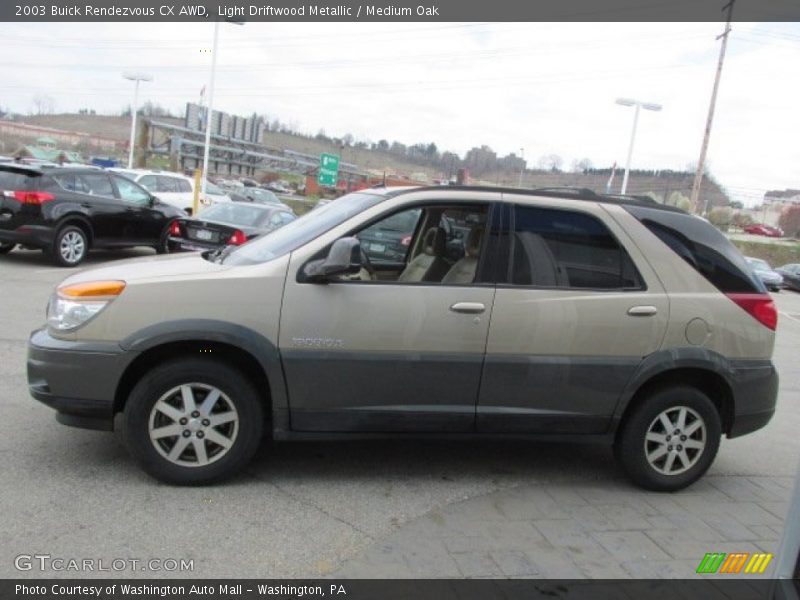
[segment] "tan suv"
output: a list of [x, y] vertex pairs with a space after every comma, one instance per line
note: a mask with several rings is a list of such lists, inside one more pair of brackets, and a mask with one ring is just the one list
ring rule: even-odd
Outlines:
[[[523, 435], [538, 439], [599, 441], [614, 445], [621, 464], [635, 482], [650, 489], [677, 490], [697, 480], [711, 465], [723, 434], [733, 438], [763, 427], [774, 413], [778, 378], [771, 361], [777, 316], [771, 297], [730, 242], [703, 219], [640, 198], [601, 196], [585, 190], [522, 190], [460, 187], [372, 189], [344, 196], [251, 243], [219, 252], [159, 257], [113, 264], [75, 274], [59, 285], [49, 305], [47, 327], [31, 334], [27, 375], [32, 396], [55, 408], [61, 423], [101, 429], [122, 428], [132, 454], [151, 475], [172, 483], [207, 483], [230, 475], [251, 459], [267, 429], [275, 440], [446, 434], [452, 438]], [[385, 251], [398, 237], [396, 222], [411, 223], [400, 238], [404, 252]]]

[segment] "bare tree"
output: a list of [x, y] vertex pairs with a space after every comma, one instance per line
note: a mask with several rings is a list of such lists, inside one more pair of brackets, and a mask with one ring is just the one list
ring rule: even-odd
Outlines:
[[538, 161], [538, 165], [540, 169], [554, 171], [552, 172], [560, 171], [563, 164], [563, 158], [557, 154], [551, 153], [553, 154], [549, 154], [541, 156]]
[[53, 114], [55, 107], [55, 102], [53, 98], [44, 94], [38, 94], [33, 97], [34, 114], [38, 115]]

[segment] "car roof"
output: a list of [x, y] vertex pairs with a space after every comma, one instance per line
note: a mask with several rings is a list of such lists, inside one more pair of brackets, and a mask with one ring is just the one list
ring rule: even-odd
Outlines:
[[138, 175], [159, 175], [163, 176], [176, 177], [184, 179], [191, 180], [191, 178], [180, 173], [169, 171], [145, 169], [132, 169], [116, 167], [108, 168], [109, 171], [132, 173]]

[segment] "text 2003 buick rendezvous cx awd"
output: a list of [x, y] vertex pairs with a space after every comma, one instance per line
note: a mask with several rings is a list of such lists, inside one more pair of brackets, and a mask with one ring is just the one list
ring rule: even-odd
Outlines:
[[[733, 438], [763, 427], [774, 413], [778, 379], [771, 361], [777, 317], [773, 301], [735, 248], [707, 222], [678, 210], [629, 197], [612, 198], [585, 192], [442, 187], [377, 189], [347, 195], [259, 239], [232, 250], [122, 262], [72, 275], [58, 287], [49, 305], [47, 327], [31, 334], [28, 373], [31, 395], [56, 409], [61, 423], [110, 430], [117, 415], [132, 454], [149, 474], [173, 483], [203, 483], [224, 478], [249, 462], [267, 427], [275, 440], [346, 437], [360, 434], [478, 436], [526, 435], [560, 440], [593, 437], [613, 444], [621, 464], [635, 482], [650, 489], [675, 490], [697, 481], [713, 461], [723, 434]], [[401, 213], [415, 224], [405, 256], [388, 258], [380, 242], [381, 223]]]

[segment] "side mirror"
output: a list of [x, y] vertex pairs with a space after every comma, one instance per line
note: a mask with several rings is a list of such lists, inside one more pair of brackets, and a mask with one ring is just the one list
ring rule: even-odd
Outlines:
[[358, 273], [362, 267], [360, 241], [354, 237], [347, 237], [336, 240], [331, 247], [326, 258], [309, 262], [303, 269], [304, 281], [315, 283], [323, 283], [338, 275], [353, 274]]
[[152, 207], [156, 205], [158, 201], [157, 197], [151, 194], [150, 194], [148, 202], [149, 206]]

